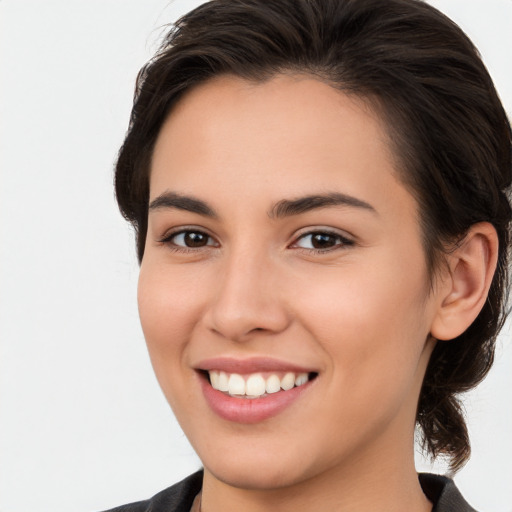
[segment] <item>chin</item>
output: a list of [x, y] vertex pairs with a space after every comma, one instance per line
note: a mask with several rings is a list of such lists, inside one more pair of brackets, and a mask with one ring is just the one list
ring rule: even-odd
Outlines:
[[218, 480], [235, 488], [251, 490], [274, 490], [286, 488], [305, 481], [315, 476], [322, 469], [314, 464], [315, 457], [308, 453], [302, 448], [296, 446], [286, 449], [286, 438], [283, 438], [278, 447], [270, 446], [266, 450], [256, 443], [253, 448], [244, 450], [240, 445], [229, 450], [223, 450], [222, 453], [213, 454], [201, 459], [206, 470]]
[[205, 469], [211, 473], [215, 478], [225, 484], [236, 488], [250, 490], [259, 490], [264, 491], [282, 489], [303, 480], [303, 476], [298, 474], [297, 468], [274, 467], [270, 464], [263, 465], [259, 464], [247, 464], [246, 461], [239, 461], [236, 463], [222, 461], [215, 464], [211, 467], [205, 466]]

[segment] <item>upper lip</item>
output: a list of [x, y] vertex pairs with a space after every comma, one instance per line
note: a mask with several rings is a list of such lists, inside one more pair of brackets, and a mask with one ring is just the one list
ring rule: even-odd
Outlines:
[[310, 373], [316, 370], [285, 361], [267, 357], [254, 357], [243, 359], [239, 359], [231, 357], [216, 357], [203, 360], [196, 365], [196, 369], [205, 371], [216, 370], [223, 371], [227, 373], [234, 373], [245, 374], [261, 372], [280, 371], [299, 373]]

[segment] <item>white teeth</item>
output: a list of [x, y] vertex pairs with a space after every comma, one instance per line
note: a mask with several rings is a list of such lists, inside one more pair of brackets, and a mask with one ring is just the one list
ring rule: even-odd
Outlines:
[[230, 395], [242, 395], [246, 394], [246, 390], [245, 381], [241, 375], [237, 374], [231, 374], [229, 378], [228, 385], [228, 391]]
[[226, 373], [221, 371], [219, 374], [218, 383], [218, 387], [216, 388], [215, 387], [212, 382], [212, 386], [216, 389], [217, 389], [223, 392], [227, 392], [229, 388], [228, 387], [228, 377]]
[[216, 388], [214, 389], [219, 389], [219, 372], [215, 371], [210, 371], [209, 374], [212, 387]]
[[300, 386], [306, 383], [309, 379], [308, 374], [306, 373], [301, 373], [303, 374], [299, 374], [295, 379], [295, 386]]
[[266, 383], [264, 378], [260, 375], [252, 375], [247, 379], [246, 386], [246, 394], [253, 396], [259, 396], [264, 394], [266, 389]]
[[281, 387], [281, 383], [279, 377], [276, 375], [271, 375], [266, 381], [266, 392], [270, 394], [273, 393], [280, 391]]
[[308, 373], [304, 373], [296, 374], [292, 372], [288, 372], [281, 378], [275, 374], [269, 375], [266, 379], [259, 373], [244, 376], [235, 373], [231, 374], [221, 371], [212, 370], [208, 372], [210, 377], [210, 382], [213, 388], [220, 391], [229, 393], [230, 395], [245, 396], [252, 398], [258, 398], [266, 394], [278, 393], [281, 389], [286, 391], [291, 389], [295, 386], [301, 386], [307, 383], [309, 379]]
[[295, 384], [295, 375], [292, 373], [287, 373], [283, 378], [281, 381], [281, 388], [284, 390], [288, 390], [293, 388]]

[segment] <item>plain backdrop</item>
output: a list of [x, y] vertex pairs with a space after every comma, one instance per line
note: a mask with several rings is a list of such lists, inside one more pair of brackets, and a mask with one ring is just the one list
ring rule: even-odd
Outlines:
[[[166, 25], [199, 3], [190, 1], [138, 0], [0, 0], [0, 127], [1, 180], [0, 185], [0, 512], [82, 512], [99, 510], [150, 496], [201, 466], [165, 402], [152, 373], [138, 319], [136, 304], [137, 269], [132, 233], [118, 213], [112, 190], [112, 167], [128, 121], [136, 72], [155, 50]], [[474, 452], [471, 460], [455, 479], [472, 506], [490, 512], [512, 512], [512, 341], [509, 327], [500, 339], [496, 364], [487, 380], [465, 400]], [[480, 49], [508, 111], [512, 113], [512, 0], [431, 0], [463, 27]], [[427, 463], [418, 456], [418, 468], [429, 469]], [[445, 471], [442, 463], [433, 470]]]

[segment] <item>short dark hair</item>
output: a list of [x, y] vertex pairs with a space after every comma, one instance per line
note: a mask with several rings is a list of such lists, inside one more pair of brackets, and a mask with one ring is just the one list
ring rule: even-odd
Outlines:
[[419, 0], [213, 0], [184, 15], [170, 30], [156, 56], [139, 72], [129, 130], [117, 160], [115, 182], [117, 198], [122, 213], [135, 227], [139, 262], [143, 258], [147, 227], [150, 164], [154, 145], [163, 123], [180, 97], [194, 86], [224, 73], [260, 83], [280, 73], [307, 73], [344, 92], [369, 100], [386, 122], [399, 176], [418, 201], [427, 263], [432, 277], [448, 244], [461, 240], [472, 225], [484, 221], [494, 225], [499, 239], [498, 265], [485, 305], [474, 323], [457, 339], [437, 342], [428, 366], [420, 395], [416, 420], [422, 430], [424, 446], [432, 456], [449, 455], [453, 471], [461, 467], [470, 455], [468, 434], [458, 395], [480, 383], [492, 365], [496, 338], [506, 316], [511, 213], [509, 197], [512, 178], [511, 149], [511, 127], [489, 75], [472, 43], [459, 27], [433, 7]]

